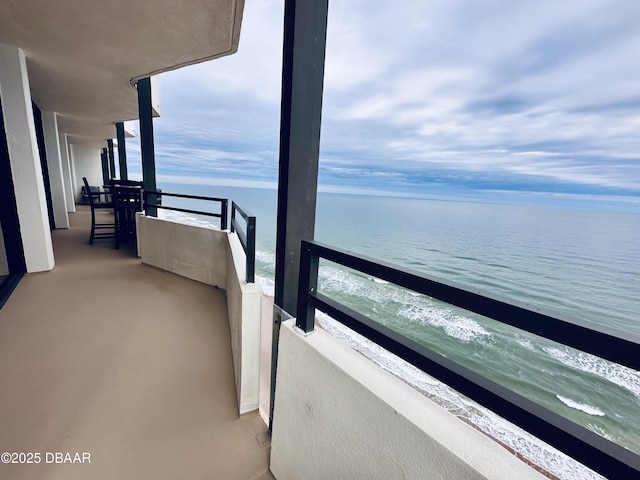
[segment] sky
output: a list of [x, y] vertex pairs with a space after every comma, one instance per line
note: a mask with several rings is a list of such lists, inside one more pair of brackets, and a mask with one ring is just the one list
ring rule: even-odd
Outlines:
[[[383, 0], [330, 1], [329, 10], [319, 172], [320, 191], [386, 194], [476, 200], [587, 202], [621, 206], [640, 213], [640, 2], [633, 0], [518, 1], [406, 0], [397, 3]], [[283, 8], [283, 0], [246, 1], [238, 54], [160, 75], [161, 117], [154, 122], [158, 180], [276, 188], [278, 167]], [[140, 170], [133, 160], [132, 173]], [[128, 149], [139, 149], [133, 140]]]

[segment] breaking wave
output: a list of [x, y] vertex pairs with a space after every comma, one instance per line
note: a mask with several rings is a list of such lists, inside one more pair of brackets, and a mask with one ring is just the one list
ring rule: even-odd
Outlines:
[[556, 394], [556, 398], [564, 404], [569, 407], [583, 412], [589, 415], [598, 416], [603, 416], [606, 414], [597, 408], [589, 405], [572, 400], [566, 397], [561, 396]]
[[213, 228], [217, 229], [219, 227], [213, 222], [205, 218], [199, 217], [183, 212], [162, 209], [158, 208], [158, 218], [184, 224], [189, 225], [207, 228]]
[[477, 322], [467, 317], [455, 313], [449, 308], [432, 300], [428, 297], [396, 286], [385, 281], [372, 277], [357, 275], [336, 267], [322, 267], [320, 271], [320, 289], [327, 292], [356, 297], [377, 306], [388, 306], [395, 309], [393, 315], [403, 318], [418, 326], [429, 326], [442, 329], [446, 335], [464, 342], [469, 342], [491, 334]]

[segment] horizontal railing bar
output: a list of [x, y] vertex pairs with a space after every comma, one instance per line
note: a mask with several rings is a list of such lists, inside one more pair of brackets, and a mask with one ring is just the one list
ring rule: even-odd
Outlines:
[[246, 233], [243, 228], [242, 225], [239, 224], [235, 218], [232, 218], [232, 231], [235, 231], [238, 235], [238, 237], [245, 252], [246, 253], [247, 246], [247, 242]]
[[175, 207], [171, 207], [162, 205], [153, 205], [157, 208], [162, 208], [166, 210], [181, 212], [220, 218], [220, 228], [225, 231], [227, 227], [228, 203], [228, 199], [222, 198], [212, 197], [164, 192], [160, 190], [154, 191], [144, 191], [145, 199], [146, 201], [150, 195], [161, 199], [163, 196], [180, 198], [191, 199], [220, 202], [220, 213], [214, 213], [197, 210], [187, 209]]
[[210, 216], [220, 218], [222, 218], [222, 215], [218, 213], [213, 213], [194, 210], [172, 207], [162, 205], [158, 205], [155, 207], [169, 210], [176, 211], [195, 214], [202, 215]]
[[317, 292], [308, 294], [308, 300], [312, 306], [320, 310], [413, 365], [443, 382], [494, 412], [562, 451], [587, 466], [610, 478], [637, 478], [640, 473], [640, 456], [612, 442], [512, 391], [455, 362], [343, 305]]
[[239, 212], [246, 222], [247, 220], [248, 222], [249, 217], [254, 217], [254, 215], [240, 207], [238, 204], [233, 201], [232, 202], [232, 208], [236, 208], [234, 209]]
[[215, 201], [223, 202], [228, 199], [213, 197], [201, 196], [182, 194], [171, 193], [160, 191], [145, 191], [145, 195], [149, 195], [166, 196], [182, 198], [202, 200]]
[[322, 258], [373, 276], [458, 307], [465, 309], [545, 338], [567, 345], [628, 367], [640, 370], [640, 336], [623, 332], [586, 321], [580, 321], [545, 312], [541, 309], [530, 310], [527, 305], [521, 305], [509, 299], [477, 290], [469, 291], [454, 283], [428, 276], [409, 269], [401, 269], [396, 266], [374, 260], [365, 256], [356, 256], [350, 252], [326, 246], [317, 242], [303, 241], [303, 249], [308, 248], [316, 255]]

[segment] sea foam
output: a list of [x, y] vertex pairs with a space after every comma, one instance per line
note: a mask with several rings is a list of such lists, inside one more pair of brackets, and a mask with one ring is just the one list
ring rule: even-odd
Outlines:
[[256, 250], [255, 255], [256, 262], [266, 271], [273, 272], [275, 271], [275, 255], [270, 252], [266, 252], [262, 250]]
[[488, 336], [491, 334], [474, 320], [460, 315], [455, 314], [449, 309], [440, 307], [433, 304], [414, 304], [401, 308], [398, 312], [399, 315], [410, 320], [419, 322], [425, 325], [429, 325], [442, 328], [448, 336], [455, 338], [464, 342], [469, 342], [480, 337]]
[[591, 373], [601, 377], [629, 391], [640, 401], [640, 373], [628, 368], [605, 360], [599, 357], [583, 352], [575, 351], [571, 351], [566, 348], [561, 349], [554, 347], [543, 347], [543, 350], [549, 355], [564, 364], [571, 367], [587, 373]]
[[390, 282], [374, 277], [372, 277], [372, 279], [375, 283], [382, 284], [389, 284]]

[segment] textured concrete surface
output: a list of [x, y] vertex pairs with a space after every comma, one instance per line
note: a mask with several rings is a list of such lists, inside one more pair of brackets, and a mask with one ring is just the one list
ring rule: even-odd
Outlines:
[[[113, 240], [99, 240], [92, 246], [88, 245], [90, 213], [86, 207], [79, 207], [78, 213], [70, 214], [71, 229], [53, 231], [56, 266], [53, 271], [26, 275], [0, 313], [0, 452], [39, 453], [40, 464], [0, 464], [0, 478], [23, 479], [175, 479], [268, 479], [269, 440], [266, 427], [257, 413], [238, 416], [225, 297], [221, 290], [141, 264], [130, 244], [119, 251], [113, 249]], [[55, 463], [60, 458], [73, 460], [77, 452], [84, 463]], [[57, 451], [70, 457], [58, 457]]]

